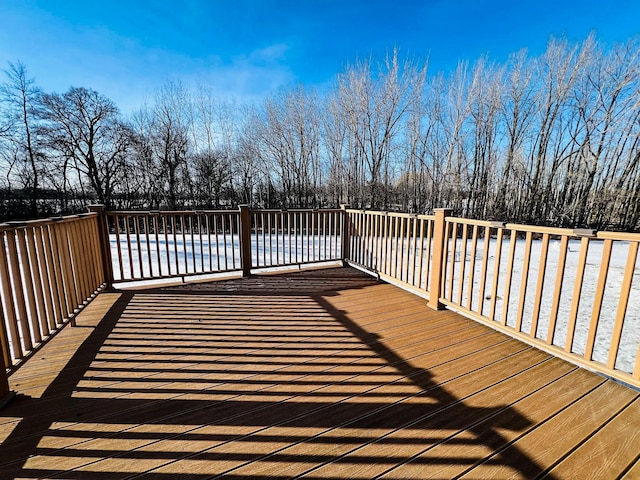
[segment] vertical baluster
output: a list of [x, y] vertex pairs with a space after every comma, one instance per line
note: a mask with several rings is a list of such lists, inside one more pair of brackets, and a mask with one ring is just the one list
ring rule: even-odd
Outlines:
[[48, 268], [50, 275], [50, 282], [53, 289], [53, 293], [57, 315], [57, 324], [62, 325], [66, 316], [65, 303], [65, 297], [58, 245], [56, 234], [57, 224], [49, 224], [46, 233]]
[[462, 226], [461, 252], [460, 259], [461, 257], [459, 271], [457, 302], [458, 305], [462, 305], [462, 301], [464, 285], [464, 280], [466, 265], [466, 255], [468, 235], [468, 224], [464, 223]]
[[276, 212], [278, 213], [274, 213], [274, 228], [275, 232], [276, 254], [276, 264], [280, 266], [280, 229], [279, 220], [282, 214], [281, 212]]
[[625, 318], [634, 274], [638, 251], [638, 242], [630, 241], [628, 250], [626, 263], [620, 293], [614, 326], [611, 339], [607, 362], [607, 367], [614, 370], [616, 361], [622, 333]]
[[[210, 221], [211, 213], [205, 213], [204, 215], [207, 243], [207, 247], [208, 265], [209, 263], [208, 269], [208, 273], [211, 273], [213, 269], [213, 265], [211, 239], [211, 232]], [[232, 237], [232, 245], [233, 243], [233, 235]], [[234, 260], [234, 266], [235, 264], [235, 258]]]
[[188, 252], [187, 229], [187, 224], [186, 219], [184, 214], [181, 214], [179, 218], [180, 218], [180, 224], [182, 236], [183, 255], [184, 271], [184, 275], [189, 273], [188, 265], [189, 263]]
[[82, 289], [80, 299], [80, 305], [82, 305], [90, 296], [93, 293], [91, 289], [90, 266], [90, 248], [91, 246], [90, 239], [85, 229], [87, 218], [84, 217], [75, 222], [75, 231], [74, 233], [75, 239], [77, 264], [79, 269], [78, 276], [81, 280]]
[[229, 237], [228, 241], [230, 245], [230, 249], [231, 253], [230, 258], [230, 262], [226, 262], [229, 264], [231, 264], [230, 270], [235, 270], [236, 266], [235, 251], [234, 238], [235, 232], [234, 225], [235, 223], [233, 219], [237, 217], [235, 213], [228, 213], [230, 214], [225, 214], [227, 218], [228, 223]]
[[355, 262], [360, 263], [359, 252], [360, 251], [359, 244], [359, 230], [360, 212], [354, 212], [351, 225], [351, 230], [349, 239], [350, 247], [350, 259], [354, 260]]
[[173, 246], [174, 253], [175, 269], [175, 275], [179, 275], [180, 273], [179, 251], [178, 247], [177, 234], [177, 228], [176, 215], [171, 213], [171, 224], [172, 228]]
[[560, 243], [560, 249], [557, 267], [556, 277], [549, 323], [547, 334], [547, 343], [553, 344], [553, 339], [555, 334], [555, 330], [560, 302], [564, 276], [569, 237], [566, 235], [562, 235]]
[[203, 219], [204, 213], [200, 212], [201, 213], [196, 213], [198, 232], [200, 256], [200, 273], [205, 273], [205, 261], [203, 235]]
[[[266, 227], [268, 244], [269, 266], [273, 266], [273, 260], [272, 239], [272, 228], [271, 219], [272, 213], [267, 211], [266, 216]], [[265, 254], [265, 266], [267, 260]], [[267, 248], [265, 242], [265, 250]]]
[[149, 222], [149, 213], [142, 216], [144, 230], [145, 240], [146, 245], [148, 270], [148, 278], [154, 277], [153, 276], [152, 257], [152, 253], [150, 241], [149, 230], [150, 225]]
[[468, 287], [467, 289], [468, 293], [466, 308], [470, 310], [472, 309], [473, 294], [474, 288], [475, 265], [477, 244], [478, 236], [478, 226], [473, 224], [472, 234], [470, 260], [469, 272]]
[[425, 287], [428, 292], [430, 288], [429, 281], [430, 283], [430, 274], [432, 251], [433, 234], [433, 230], [434, 220], [427, 220], [427, 245], [425, 263]]
[[397, 249], [398, 241], [397, 243], [398, 233], [398, 218], [395, 216], [391, 216], [390, 219], [391, 223], [393, 226], [393, 234], [392, 241], [390, 247], [390, 251], [391, 263], [390, 272], [395, 279], [397, 271], [397, 260], [398, 256], [397, 253]]
[[[12, 319], [6, 316], [1, 301], [0, 303], [0, 354], [3, 368], [10, 368], [13, 364], [10, 347], [11, 339], [7, 332], [5, 325], [11, 325]], [[6, 378], [6, 372], [0, 372], [0, 374], [5, 374], [5, 380]], [[6, 382], [5, 384], [5, 393], [6, 391]]]
[[160, 246], [160, 236], [159, 232], [160, 228], [159, 213], [154, 213], [152, 217], [152, 222], [154, 233], [154, 239], [156, 247], [156, 258], [157, 276], [160, 277], [163, 275], [162, 270], [162, 266]]
[[411, 234], [411, 223], [412, 219], [408, 216], [405, 220], [406, 229], [404, 230], [402, 250], [403, 259], [402, 266], [402, 278], [404, 282], [409, 283], [409, 260], [410, 256]]
[[133, 257], [131, 237], [130, 228], [130, 216], [126, 215], [124, 217], [127, 247], [129, 264], [130, 269], [129, 272], [129, 279], [134, 279], [135, 277], [133, 263]]
[[295, 251], [294, 256], [296, 265], [298, 262], [299, 264], [298, 257], [298, 249], [299, 251], [298, 244], [299, 237], [298, 230], [298, 215], [294, 211], [293, 216], [293, 236], [295, 247]]
[[27, 248], [27, 243], [26, 239], [27, 235], [26, 228], [19, 228], [17, 232], [19, 256], [18, 264], [22, 272], [22, 284], [25, 295], [27, 313], [34, 343], [40, 343], [42, 339], [38, 317], [38, 313], [36, 303], [35, 291], [33, 282], [31, 265], [32, 259]]
[[227, 248], [227, 219], [225, 214], [223, 214], [222, 216], [221, 214], [222, 224], [223, 241], [224, 249], [223, 247], [224, 255], [224, 267], [225, 271], [229, 271], [229, 266]]
[[171, 250], [169, 244], [169, 220], [167, 214], [159, 214], [159, 223], [162, 219], [162, 227], [164, 235], [164, 239], [165, 253], [167, 268], [168, 275], [171, 277], [172, 273]]
[[457, 237], [458, 223], [453, 221], [447, 223], [447, 230], [451, 230], [451, 238], [448, 233], [445, 237], [445, 242], [449, 243], [449, 238], [451, 241], [451, 252], [447, 282], [448, 286], [446, 297], [449, 300], [453, 300], [453, 287], [454, 283], [455, 263], [455, 258], [457, 250]]
[[217, 266], [217, 271], [221, 271], [220, 252], [220, 245], [218, 233], [218, 219], [219, 215], [215, 214], [213, 218], [215, 235], [216, 250]]
[[[429, 222], [421, 217], [419, 220], [419, 249], [418, 272], [418, 280], [417, 284], [418, 288], [422, 288], [422, 282], [424, 263], [424, 236], [425, 222]], [[426, 289], [426, 281], [425, 283], [425, 291]]]
[[440, 280], [439, 290], [442, 297], [446, 296], [445, 291], [446, 280], [447, 270], [447, 264], [449, 252], [449, 246], [451, 235], [452, 226], [453, 222], [445, 220], [444, 235], [444, 239], [442, 247], [442, 255], [440, 264], [436, 266], [441, 270], [442, 274]]
[[372, 262], [372, 243], [371, 245], [372, 237], [371, 232], [372, 218], [373, 218], [372, 214], [368, 212], [363, 212], [364, 222], [363, 231], [364, 239], [364, 252], [363, 263], [367, 268], [371, 268]]
[[44, 293], [44, 285], [40, 269], [44, 263], [44, 259], [38, 258], [35, 238], [36, 234], [35, 230], [40, 227], [28, 228], [26, 231], [28, 258], [31, 264], [31, 277], [33, 288], [35, 295], [35, 304], [37, 308], [36, 318], [39, 322], [39, 330], [43, 338], [49, 335], [49, 327], [47, 323], [47, 312], [45, 308]]
[[195, 228], [194, 227], [195, 214], [190, 213], [188, 216], [188, 225], [190, 238], [191, 250], [191, 257], [192, 273], [197, 273], [197, 251], [195, 243], [196, 236], [194, 232]]
[[483, 314], [484, 307], [485, 293], [487, 277], [487, 272], [489, 252], [490, 244], [491, 228], [485, 225], [484, 230], [485, 233], [484, 238], [483, 255], [481, 271], [480, 287], [479, 291], [478, 302], [478, 309], [477, 311], [479, 315]]
[[364, 258], [366, 255], [364, 243], [364, 236], [363, 231], [365, 219], [365, 212], [357, 212], [356, 229], [355, 249], [356, 253], [355, 257], [355, 261], [363, 266], [365, 261]]
[[375, 227], [374, 231], [376, 250], [376, 259], [374, 267], [377, 272], [383, 267], [383, 244], [381, 240], [382, 234], [383, 222], [383, 218], [379, 213], [375, 213]]
[[89, 253], [88, 249], [89, 245], [88, 237], [85, 237], [86, 232], [84, 232], [85, 218], [82, 218], [71, 223], [72, 227], [74, 262], [74, 269], [76, 278], [79, 285], [79, 305], [82, 305], [91, 294], [91, 284], [89, 276]]
[[47, 313], [46, 317], [48, 321], [48, 328], [50, 332], [55, 330], [56, 326], [56, 311], [54, 305], [53, 289], [52, 287], [50, 273], [48, 270], [50, 262], [47, 256], [45, 233], [48, 227], [45, 225], [37, 228], [36, 237], [36, 245], [38, 252], [40, 274], [42, 281], [42, 288], [45, 300]]
[[525, 254], [523, 262], [523, 267], [521, 280], [519, 301], [516, 322], [516, 330], [521, 331], [525, 303], [526, 293], [528, 282], [528, 277], [532, 240], [532, 233], [527, 231], [525, 242]]
[[140, 215], [133, 215], [132, 218], [134, 222], [134, 233], [136, 241], [137, 253], [138, 264], [139, 272], [138, 278], [144, 278], [142, 246], [141, 245], [140, 219]]
[[317, 257], [318, 247], [318, 238], [317, 219], [318, 213], [315, 211], [311, 211], [311, 220], [312, 244], [311, 242], [312, 248], [312, 256], [311, 261], [317, 261], [318, 255]]
[[[308, 211], [307, 210], [304, 214], [305, 218], [306, 232], [306, 250], [307, 256], [306, 261], [309, 262], [311, 258], [310, 240], [310, 215]], [[303, 255], [303, 259], [304, 261], [304, 257]]]
[[287, 229], [288, 251], [288, 263], [291, 264], [293, 263], [292, 244], [292, 239], [291, 232], [292, 228], [291, 219], [291, 213], [287, 212]]
[[417, 250], [417, 228], [419, 221], [418, 217], [414, 216], [412, 220], [412, 243], [411, 250], [412, 254], [411, 269], [411, 285], [419, 287], [419, 285], [416, 285], [416, 272]]
[[500, 266], [503, 237], [504, 232], [502, 227], [498, 227], [497, 230], [496, 249], [494, 257], [494, 271], [492, 287], [490, 306], [490, 313], [489, 317], [492, 321], [495, 320], [495, 316], [497, 297], [498, 288], [499, 282]]
[[540, 262], [537, 281], [536, 284], [536, 290], [534, 300], [534, 305], [532, 319], [531, 329], [529, 334], [531, 338], [535, 338], [536, 336], [543, 291], [544, 287], [544, 279], [546, 271], [546, 263], [548, 253], [549, 235], [550, 234], [544, 233], [542, 238]]
[[503, 308], [501, 320], [501, 325], [506, 325], [508, 318], [509, 305], [513, 270], [513, 266], [515, 255], [515, 251], [517, 240], [517, 231], [512, 229], [510, 237], [509, 254], [507, 266], [504, 292], [503, 299]]
[[[106, 278], [105, 265], [101, 260], [102, 256], [100, 231], [99, 230], [99, 222], [105, 220], [97, 215], [96, 217], [89, 219], [85, 223], [86, 229], [91, 239], [89, 243], [93, 248], [90, 248], [91, 256], [88, 260], [91, 271], [91, 295], [101, 285], [105, 282]], [[110, 252], [107, 252], [108, 258], [112, 258]]]
[[116, 245], [118, 262], [119, 280], [124, 280], [125, 278], [123, 264], [123, 260], [121, 243], [119, 223], [120, 219], [119, 215], [114, 215], [114, 231], [116, 239]]
[[59, 225], [61, 234], [58, 238], [61, 242], [61, 249], [63, 253], [64, 267], [65, 289], [69, 297], [69, 316], [75, 313], [76, 310], [80, 303], [80, 299], [76, 288], [75, 287], [76, 283], [74, 279], [72, 253], [72, 238], [70, 234], [69, 222], [63, 222]]
[[78, 276], [81, 280], [82, 289], [80, 297], [80, 305], [82, 305], [90, 296], [93, 292], [91, 288], [90, 269], [90, 245], [89, 236], [85, 229], [87, 219], [83, 217], [79, 221], [73, 222], [75, 226], [74, 236], [78, 269]]
[[[0, 231], [0, 270], [2, 293], [2, 298], [4, 299], [5, 307], [4, 313], [7, 320], [7, 325], [9, 329], [10, 341], [13, 350], [13, 354], [16, 359], [21, 359], [24, 354], [18, 330], [18, 317], [14, 297], [13, 291], [17, 288], [16, 284], [12, 281], [13, 273], [8, 270], [9, 263], [7, 257], [7, 249], [10, 241], [10, 237], [14, 235], [14, 230]], [[5, 248], [5, 237], [7, 246]], [[6, 366], [11, 366], [8, 362]]]
[[11, 269], [11, 280], [14, 290], [15, 301], [19, 324], [22, 335], [24, 348], [26, 351], [33, 349], [32, 336], [29, 328], [25, 297], [24, 295], [25, 289], [21, 275], [18, 262], [18, 249], [16, 243], [16, 237], [19, 231], [18, 228], [7, 232], [8, 256]]
[[587, 360], [591, 360], [592, 358], [593, 352], [599, 321], [603, 298], [605, 290], [608, 273], [613, 241], [609, 239], [604, 240], [603, 251], [598, 279], [598, 283], [596, 288], [591, 320], [588, 333], [585, 355], [584, 355]]
[[402, 217], [398, 217], [399, 225], [397, 241], [396, 260], [396, 273], [395, 278], [403, 281], [403, 273], [404, 251], [404, 243], [405, 229], [406, 219], [403, 215]]
[[334, 230], [335, 226], [335, 218], [336, 212], [330, 212], [328, 219], [329, 241], [329, 259], [335, 260], [335, 251], [334, 246], [335, 238], [335, 234]]
[[262, 266], [266, 266], [267, 247], [266, 246], [266, 232], [264, 212], [260, 212], [260, 224], [262, 235], [262, 249], [261, 247], [262, 255]]
[[322, 234], [323, 242], [323, 249], [324, 253], [322, 258], [321, 259], [326, 261], [328, 259], [327, 252], [327, 217], [328, 213], [326, 211], [322, 213], [322, 226], [323, 236]]

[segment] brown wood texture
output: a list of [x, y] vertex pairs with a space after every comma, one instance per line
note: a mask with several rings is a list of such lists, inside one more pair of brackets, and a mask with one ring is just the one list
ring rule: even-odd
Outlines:
[[431, 311], [423, 299], [347, 267], [144, 290], [102, 293], [77, 316], [77, 327], [63, 329], [9, 378], [17, 397], [0, 414], [0, 478], [216, 478], [411, 478], [610, 478], [637, 473], [640, 407], [639, 393], [565, 362], [450, 311]]

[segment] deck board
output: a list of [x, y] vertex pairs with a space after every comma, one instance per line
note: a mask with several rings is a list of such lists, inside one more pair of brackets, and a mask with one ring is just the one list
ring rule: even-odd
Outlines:
[[63, 329], [9, 378], [18, 397], [0, 413], [0, 478], [216, 478], [373, 478], [451, 478], [460, 474], [472, 478], [604, 478], [637, 474], [640, 406], [637, 392], [567, 363], [450, 311], [430, 311], [424, 299], [350, 269], [336, 269], [102, 294], [78, 316], [77, 327]]

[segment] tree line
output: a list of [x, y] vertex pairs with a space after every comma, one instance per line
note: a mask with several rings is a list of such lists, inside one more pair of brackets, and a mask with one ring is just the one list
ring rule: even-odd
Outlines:
[[286, 88], [252, 106], [220, 98], [206, 85], [187, 86], [169, 81], [133, 114], [124, 116], [110, 99], [89, 88], [72, 87], [65, 93], [43, 93], [22, 63], [9, 63], [0, 91], [0, 215], [5, 219], [83, 210], [88, 201], [99, 202], [111, 209], [231, 208], [243, 203], [266, 208], [322, 208], [346, 203], [356, 208], [397, 210], [420, 213], [446, 206], [467, 217], [571, 227], [612, 228], [637, 231], [640, 227], [640, 47], [636, 40], [604, 47], [592, 36], [578, 43], [552, 38], [544, 53], [534, 57], [521, 50], [500, 64], [483, 57], [472, 63], [461, 63], [451, 74], [430, 74], [426, 61], [403, 57], [395, 50], [382, 60], [365, 59], [345, 67], [325, 94], [300, 85]]

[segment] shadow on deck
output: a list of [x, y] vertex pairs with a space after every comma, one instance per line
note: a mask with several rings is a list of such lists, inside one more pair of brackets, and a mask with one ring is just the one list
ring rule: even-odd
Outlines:
[[538, 478], [634, 477], [639, 474], [640, 404], [637, 393], [562, 361], [448, 311], [436, 312], [427, 308], [424, 300], [385, 283], [379, 283], [355, 270], [341, 268], [160, 289], [103, 293], [78, 317], [78, 327], [65, 329], [10, 378], [18, 397], [0, 414], [0, 475], [6, 478], [215, 478], [397, 478]]

